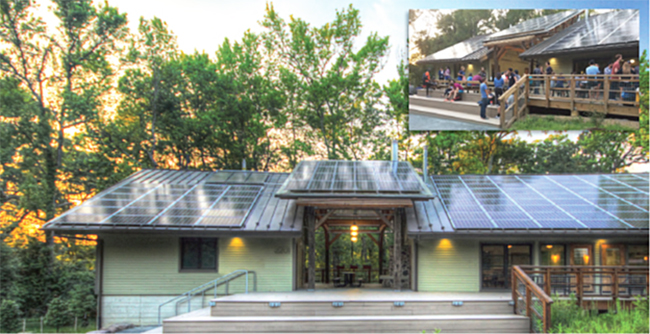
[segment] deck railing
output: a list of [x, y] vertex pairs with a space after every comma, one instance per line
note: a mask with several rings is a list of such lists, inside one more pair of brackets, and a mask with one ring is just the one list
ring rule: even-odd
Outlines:
[[589, 300], [610, 303], [620, 300], [631, 301], [638, 297], [647, 297], [650, 290], [649, 267], [619, 266], [530, 266], [522, 265], [512, 267], [512, 296], [514, 303], [514, 313], [528, 316], [531, 321], [531, 331], [547, 333], [551, 325], [551, 305], [553, 301], [549, 296], [567, 297], [574, 294], [579, 305], [588, 308], [590, 304], [584, 302]]
[[518, 266], [512, 266], [512, 298], [514, 302], [514, 313], [527, 316], [530, 320], [530, 327], [532, 332], [539, 333], [548, 333], [550, 328], [551, 314], [551, 305], [553, 301], [547, 293], [542, 289]]

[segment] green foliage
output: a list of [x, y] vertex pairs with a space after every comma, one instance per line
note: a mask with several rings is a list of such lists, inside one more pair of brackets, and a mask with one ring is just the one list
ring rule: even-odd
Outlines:
[[571, 299], [564, 299], [554, 298], [554, 302], [551, 307], [551, 333], [647, 333], [650, 329], [648, 307], [648, 298], [642, 298], [635, 300], [633, 308], [623, 308], [619, 301], [607, 313], [599, 314], [597, 309], [586, 310], [578, 306], [576, 302], [575, 296], [571, 295]]
[[526, 117], [515, 122], [511, 128], [511, 130], [523, 130], [560, 131], [585, 130], [627, 131], [631, 131], [636, 129], [633, 125], [629, 126], [615, 123], [609, 124], [604, 124], [595, 118], [581, 119], [557, 119], [553, 116], [547, 116], [527, 115]]
[[0, 332], [7, 333], [17, 332], [21, 329], [20, 316], [21, 315], [18, 304], [15, 301], [7, 299], [3, 299], [0, 305]]
[[72, 321], [72, 316], [65, 300], [60, 297], [56, 297], [49, 303], [47, 312], [45, 316], [45, 324], [46, 324], [55, 328], [57, 333], [62, 326], [69, 325]]

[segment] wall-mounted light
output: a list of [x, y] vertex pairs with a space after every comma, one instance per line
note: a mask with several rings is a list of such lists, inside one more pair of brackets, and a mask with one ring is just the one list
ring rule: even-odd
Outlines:
[[559, 255], [557, 254], [555, 254], [551, 256], [552, 261], [555, 265], [556, 264], [559, 262]]
[[552, 249], [553, 247], [553, 245], [546, 245], [547, 250], [548, 249]]
[[583, 258], [584, 263], [586, 266], [589, 262], [589, 260], [590, 256], [588, 255], [584, 255]]
[[512, 248], [512, 245], [509, 245], [507, 246], [509, 250], [510, 249]]

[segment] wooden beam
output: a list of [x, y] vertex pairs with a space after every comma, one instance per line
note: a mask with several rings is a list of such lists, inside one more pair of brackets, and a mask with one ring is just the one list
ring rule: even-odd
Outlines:
[[332, 234], [335, 236], [330, 240], [328, 242], [330, 246], [343, 234]]
[[375, 210], [375, 212], [380, 219], [388, 226], [392, 228], [390, 229], [394, 229], [393, 226], [393, 225], [379, 210]]
[[322, 209], [387, 209], [413, 207], [413, 201], [409, 199], [369, 198], [298, 198], [296, 201], [296, 205], [301, 206], [310, 206]]
[[379, 227], [385, 225], [385, 223], [381, 220], [378, 219], [374, 220], [328, 220], [323, 226], [333, 227], [338, 226], [349, 226], [353, 224], [354, 223], [359, 226], [375, 226]]
[[329, 210], [316, 224], [315, 229], [317, 230], [321, 225], [327, 221], [327, 219], [337, 210]]

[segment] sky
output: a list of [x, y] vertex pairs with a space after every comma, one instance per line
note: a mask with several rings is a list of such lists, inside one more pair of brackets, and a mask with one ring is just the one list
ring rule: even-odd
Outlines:
[[[220, 0], [108, 0], [109, 4], [128, 14], [129, 24], [132, 31], [136, 31], [140, 16], [149, 19], [155, 16], [165, 21], [178, 38], [178, 44], [184, 53], [192, 53], [196, 50], [205, 52], [212, 55], [225, 38], [239, 41], [246, 31], [261, 32], [263, 28], [257, 23], [263, 19], [267, 0], [226, 1]], [[309, 0], [274, 0], [273, 5], [282, 18], [288, 20], [290, 15], [304, 20], [315, 26], [321, 26], [334, 19], [336, 11], [347, 7], [351, 2], [360, 12], [363, 28], [359, 41], [364, 41], [371, 32], [376, 32], [381, 36], [389, 36], [391, 50], [383, 69], [375, 78], [381, 85], [398, 76], [396, 68], [400, 61], [407, 59], [408, 9], [493, 9], [495, 1], [459, 0], [452, 1], [384, 0], [365, 1], [345, 0], [317, 1]], [[648, 1], [630, 0], [624, 1], [544, 0], [500, 0], [496, 9], [515, 8], [523, 9], [538, 8], [554, 9], [589, 8], [629, 8], [640, 9], [641, 26], [640, 47], [648, 50]], [[39, 13], [48, 23], [56, 23], [47, 9], [51, 2], [47, 0], [36, 0], [41, 6]]]

